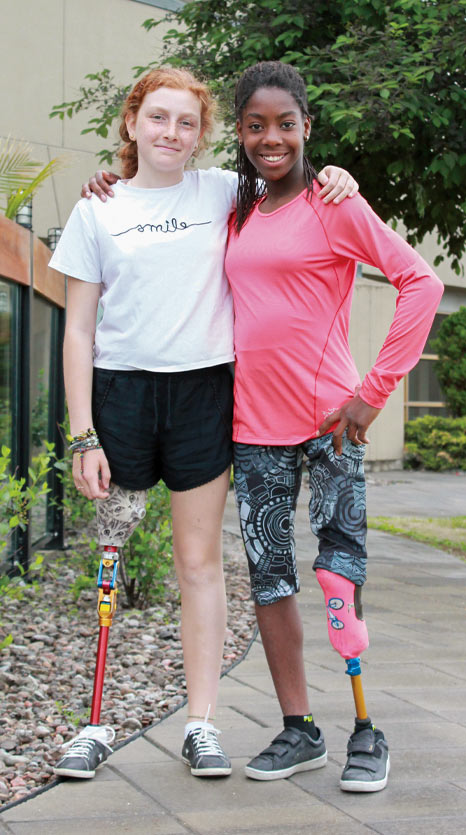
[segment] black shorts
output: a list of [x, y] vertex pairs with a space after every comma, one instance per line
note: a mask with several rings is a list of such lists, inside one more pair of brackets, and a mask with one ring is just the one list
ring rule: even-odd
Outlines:
[[232, 374], [228, 364], [189, 371], [175, 372], [124, 371], [94, 368], [92, 402], [94, 425], [109, 463], [112, 481], [122, 487], [134, 490], [148, 489], [162, 479], [171, 491], [183, 491], [195, 488], [216, 478], [232, 463], [232, 419], [233, 405]]

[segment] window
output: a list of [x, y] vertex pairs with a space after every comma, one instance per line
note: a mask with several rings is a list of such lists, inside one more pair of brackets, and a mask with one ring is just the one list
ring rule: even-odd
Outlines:
[[445, 318], [444, 314], [437, 314], [435, 318], [423, 353], [417, 365], [409, 374], [405, 384], [405, 419], [411, 420], [421, 416], [428, 415], [447, 416], [447, 410], [443, 399], [443, 395], [435, 373], [435, 364], [437, 356], [432, 347], [432, 340], [436, 337], [439, 328]]
[[12, 419], [12, 376], [14, 364], [13, 359], [13, 294], [16, 288], [7, 281], [0, 278], [0, 445], [5, 445], [11, 449], [12, 441], [11, 435]]
[[158, 8], [166, 10], [174, 11], [178, 11], [184, 4], [184, 0], [133, 0], [133, 2], [138, 2]]
[[[31, 449], [32, 457], [45, 450], [45, 442], [49, 440], [49, 406], [51, 344], [52, 322], [52, 305], [35, 293], [32, 312], [30, 337], [31, 343], [30, 381], [30, 415]], [[31, 538], [33, 544], [46, 534], [47, 524], [47, 497], [43, 496], [31, 512], [30, 526]]]

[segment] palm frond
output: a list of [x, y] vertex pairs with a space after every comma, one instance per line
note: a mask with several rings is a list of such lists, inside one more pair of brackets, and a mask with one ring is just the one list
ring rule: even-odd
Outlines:
[[31, 159], [32, 148], [30, 144], [24, 141], [8, 138], [0, 138], [0, 196], [3, 196], [3, 204], [0, 209], [8, 218], [13, 219], [21, 206], [28, 202], [36, 191], [46, 179], [64, 167], [67, 161], [65, 156], [55, 158], [44, 166], [42, 162]]
[[9, 195], [13, 192], [29, 184], [34, 177], [42, 167], [42, 163], [31, 159], [32, 147], [26, 142], [9, 138], [0, 138], [0, 194], [4, 194]]
[[5, 212], [7, 218], [13, 219], [18, 211], [24, 204], [28, 202], [36, 191], [46, 179], [64, 167], [65, 161], [61, 158], [54, 158], [31, 180], [10, 194]]

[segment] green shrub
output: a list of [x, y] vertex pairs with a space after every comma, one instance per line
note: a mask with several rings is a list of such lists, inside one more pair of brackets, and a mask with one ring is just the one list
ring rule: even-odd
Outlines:
[[[26, 480], [11, 473], [11, 450], [3, 444], [0, 451], [0, 599], [7, 597], [13, 598], [20, 602], [23, 596], [23, 580], [24, 570], [16, 560], [12, 548], [12, 539], [14, 531], [18, 528], [24, 530], [28, 524], [30, 511], [49, 490], [47, 483], [47, 475], [52, 465], [54, 456], [53, 445], [49, 444], [46, 452], [41, 453], [33, 458], [29, 470], [29, 482], [26, 486]], [[11, 633], [4, 635], [1, 622], [0, 625], [0, 652], [12, 643], [14, 637]], [[44, 558], [39, 554], [29, 567], [28, 578], [32, 579], [35, 571], [40, 570]], [[10, 568], [15, 568], [19, 576], [11, 576]]]
[[449, 412], [454, 417], [466, 416], [466, 306], [461, 306], [459, 310], [446, 317], [439, 329], [436, 339], [432, 341], [432, 347], [438, 354], [438, 359], [435, 365], [435, 370], [441, 386]]
[[448, 470], [455, 469], [466, 470], [466, 417], [454, 418], [449, 418], [430, 416], [424, 416], [411, 421], [405, 424], [405, 445], [404, 464], [405, 468], [424, 468], [430, 470]]
[[48, 390], [45, 386], [44, 381], [44, 369], [40, 369], [38, 373], [36, 398], [31, 410], [31, 434], [32, 446], [37, 449], [41, 447], [47, 438], [48, 428], [49, 394]]
[[[97, 539], [88, 535], [88, 527], [95, 517], [95, 503], [87, 499], [75, 488], [72, 473], [72, 458], [68, 455], [62, 460], [55, 460], [53, 444], [46, 443], [47, 451], [34, 457], [29, 472], [29, 485], [10, 473], [11, 465], [10, 451], [5, 445], [0, 450], [0, 595], [4, 585], [11, 585], [8, 574], [1, 575], [5, 563], [10, 554], [12, 533], [17, 526], [24, 529], [28, 521], [28, 513], [49, 490], [47, 483], [47, 474], [52, 466], [58, 470], [64, 487], [64, 499], [65, 527], [73, 527], [79, 533], [79, 540], [67, 558], [79, 573], [70, 589], [71, 594], [76, 601], [82, 591], [96, 584], [100, 555]], [[143, 608], [162, 599], [164, 595], [164, 578], [173, 570], [171, 514], [169, 492], [162, 482], [149, 491], [145, 517], [140, 523], [120, 553], [119, 580], [125, 591], [127, 603], [130, 607]]]
[[[162, 482], [148, 491], [146, 514], [120, 552], [118, 586], [124, 588], [127, 605], [131, 608], [144, 608], [163, 599], [165, 591], [164, 579], [173, 569], [171, 516], [169, 490]], [[65, 527], [67, 520], [82, 533], [69, 558], [73, 566], [79, 573], [70, 587], [70, 593], [76, 602], [82, 590], [95, 587], [101, 554], [96, 537], [87, 536], [88, 524], [94, 519], [95, 511], [94, 502], [87, 500], [76, 489], [72, 480], [70, 463], [66, 460], [60, 463], [62, 471], [65, 491], [64, 505], [65, 509]]]
[[87, 524], [93, 520], [95, 516], [95, 509], [94, 502], [86, 498], [75, 486], [72, 473], [72, 465], [73, 461], [72, 457], [69, 453], [65, 453], [65, 458], [60, 460], [55, 463], [55, 467], [59, 472], [59, 477], [63, 485], [63, 499], [62, 503], [65, 519], [65, 526], [76, 526], [80, 527]]
[[4, 564], [10, 553], [12, 533], [18, 527], [23, 530], [27, 527], [29, 512], [49, 490], [47, 483], [47, 474], [51, 468], [54, 456], [53, 444], [46, 444], [47, 451], [33, 457], [29, 471], [29, 485], [24, 478], [18, 478], [15, 474], [11, 474], [11, 451], [6, 445], [2, 446], [0, 453], [0, 567]]
[[164, 578], [173, 571], [172, 532], [169, 491], [162, 482], [149, 491], [146, 507], [146, 515], [125, 545], [120, 559], [120, 576], [125, 590], [128, 606], [142, 608], [163, 599], [165, 593]]

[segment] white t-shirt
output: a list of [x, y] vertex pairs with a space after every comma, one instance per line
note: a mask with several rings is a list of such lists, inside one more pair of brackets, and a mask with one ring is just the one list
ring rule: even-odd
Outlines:
[[96, 367], [121, 370], [182, 371], [233, 361], [233, 313], [232, 298], [224, 270], [224, 259], [228, 228], [228, 217], [234, 208], [237, 188], [237, 174], [216, 168], [185, 172], [182, 182], [170, 187], [153, 189], [135, 188], [120, 181], [114, 187], [115, 197], [103, 203], [95, 196], [80, 200], [73, 210], [50, 262], [51, 267], [70, 276], [93, 283], [101, 283], [100, 301], [102, 316], [96, 330], [94, 361]]

